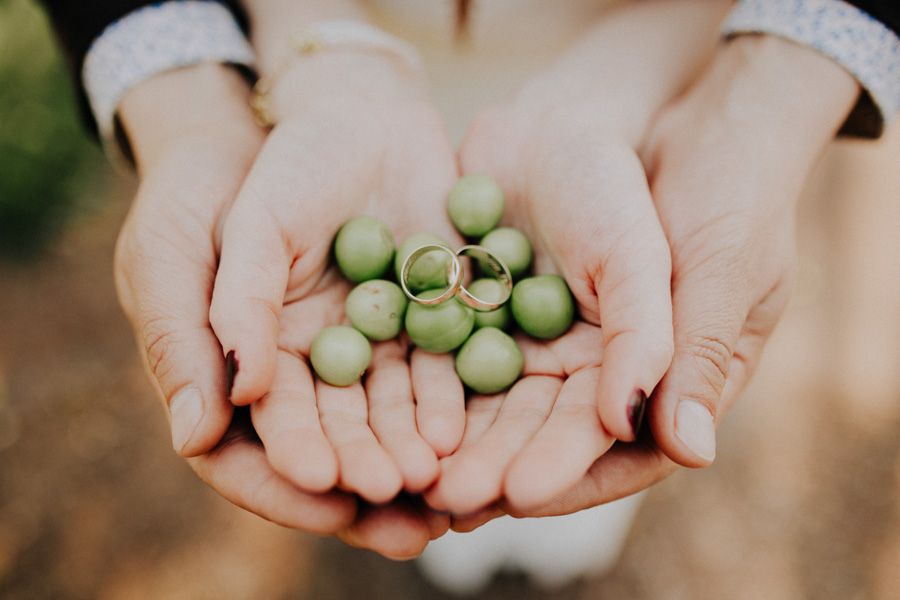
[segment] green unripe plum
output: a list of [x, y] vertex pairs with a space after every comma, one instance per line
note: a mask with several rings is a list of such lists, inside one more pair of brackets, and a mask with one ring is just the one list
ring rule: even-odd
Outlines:
[[[413, 293], [448, 286], [447, 273], [451, 260], [450, 254], [440, 250], [434, 250], [419, 257], [411, 267], [407, 281], [407, 286]], [[417, 233], [407, 237], [397, 250], [395, 261], [395, 270], [397, 281], [401, 280], [403, 262], [414, 252], [422, 246], [431, 245], [438, 245], [450, 248], [449, 243], [439, 236], [429, 233]]]
[[468, 237], [478, 237], [484, 235], [498, 225], [505, 209], [505, 199], [503, 191], [493, 179], [485, 175], [479, 174], [469, 174], [460, 178], [456, 183], [449, 194], [447, 202], [447, 208], [450, 219], [459, 232]]
[[[428, 306], [412, 302], [408, 306], [405, 319], [405, 325], [407, 333], [414, 344], [428, 353], [444, 353], [449, 352], [460, 346], [467, 339], [474, 327], [474, 311], [454, 298], [436, 305]], [[426, 290], [418, 296], [423, 299], [432, 299], [441, 295], [445, 290]]]
[[[507, 287], [497, 279], [489, 278], [481, 278], [472, 282], [466, 288], [472, 295], [481, 300], [492, 303], [497, 303], [508, 297]], [[475, 328], [490, 327], [495, 327], [499, 329], [508, 329], [512, 319], [508, 302], [503, 304], [497, 309], [485, 312], [475, 311]]]
[[517, 229], [509, 227], [501, 227], [491, 231], [480, 240], [479, 244], [505, 263], [513, 278], [517, 279], [525, 273], [531, 266], [533, 255], [532, 246], [526, 235]]
[[564, 279], [557, 275], [547, 274], [527, 278], [515, 283], [510, 302], [512, 315], [521, 328], [534, 337], [547, 340], [556, 338], [564, 334], [571, 326], [575, 313], [574, 299]]
[[353, 327], [370, 339], [376, 341], [383, 341], [395, 338], [402, 331], [404, 315], [407, 305], [407, 298], [400, 286], [388, 280], [374, 279], [358, 284], [348, 295], [345, 301], [345, 311]]
[[341, 227], [335, 238], [334, 253], [337, 264], [342, 273], [350, 280], [357, 283], [382, 277], [390, 268], [395, 249], [393, 237], [387, 225], [377, 218], [369, 216], [361, 216], [350, 220]]
[[320, 331], [313, 341], [310, 352], [310, 362], [317, 375], [325, 382], [335, 386], [343, 387], [351, 385], [361, 377], [372, 361], [372, 352], [370, 344], [364, 335], [352, 327], [346, 326], [329, 326]]
[[466, 386], [479, 394], [495, 394], [507, 388], [517, 381], [522, 372], [524, 362], [522, 352], [513, 338], [504, 332], [494, 327], [486, 327], [478, 330], [470, 336], [460, 349], [455, 360], [457, 374]]

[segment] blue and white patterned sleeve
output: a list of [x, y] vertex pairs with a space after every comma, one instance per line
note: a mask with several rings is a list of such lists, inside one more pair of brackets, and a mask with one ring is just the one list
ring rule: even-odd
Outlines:
[[83, 84], [102, 139], [109, 153], [115, 154], [117, 149], [113, 141], [115, 130], [115, 115], [123, 95], [136, 84], [157, 73], [184, 66], [210, 61], [233, 64], [251, 68], [254, 61], [254, 55], [246, 38], [231, 12], [220, 3], [201, 0], [172, 0], [137, 9], [107, 27], [92, 43], [85, 58], [82, 74]]
[[887, 124], [900, 112], [900, 36], [867, 13], [842, 0], [740, 0], [722, 27], [726, 37], [749, 33], [761, 33], [777, 35], [800, 43], [827, 55], [848, 70], [861, 84], [863, 91], [860, 100], [841, 130], [841, 134], [865, 137], [879, 137]]

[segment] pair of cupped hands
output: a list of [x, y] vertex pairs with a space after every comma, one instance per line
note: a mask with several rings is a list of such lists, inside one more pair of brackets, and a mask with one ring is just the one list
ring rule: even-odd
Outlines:
[[[268, 132], [257, 125], [248, 106], [248, 83], [228, 66], [203, 64], [158, 75], [128, 92], [119, 111], [140, 173], [140, 186], [116, 250], [116, 277], [121, 303], [132, 322], [149, 370], [170, 412], [174, 448], [212, 488], [237, 505], [281, 525], [326, 535], [399, 559], [413, 557], [450, 528], [466, 532], [501, 514], [539, 516], [571, 513], [640, 491], [682, 466], [705, 467], [715, 456], [715, 425], [744, 387], [785, 304], [793, 274], [793, 207], [805, 174], [847, 110], [790, 77], [774, 75], [762, 86], [759, 64], [783, 62], [784, 42], [742, 38], [714, 52], [715, 20], [689, 17], [685, 28], [669, 26], [665, 13], [638, 43], [615, 33], [615, 23], [598, 27], [516, 95], [475, 120], [457, 153], [422, 87], [390, 57], [370, 52], [326, 50], [295, 61], [272, 90], [279, 123]], [[401, 338], [373, 344], [373, 361], [363, 380], [344, 389], [327, 385], [314, 376], [307, 362], [312, 339], [324, 326], [345, 323], [344, 300], [351, 287], [329, 260], [333, 237], [344, 221], [369, 214], [387, 222], [398, 242], [415, 232], [432, 232], [463, 246], [446, 214], [445, 197], [459, 175], [485, 173], [500, 182], [508, 201], [503, 223], [523, 230], [535, 246], [535, 271], [564, 275], [577, 302], [581, 320], [554, 342], [519, 339], [525, 358], [523, 377], [504, 394], [466, 397], [450, 355], [427, 354]], [[852, 103], [856, 88], [806, 50], [789, 48], [805, 76], [822, 77]], [[803, 119], [767, 108], [784, 101], [784, 85], [800, 95], [786, 101], [810, 113]], [[627, 16], [619, 31], [635, 31]]]

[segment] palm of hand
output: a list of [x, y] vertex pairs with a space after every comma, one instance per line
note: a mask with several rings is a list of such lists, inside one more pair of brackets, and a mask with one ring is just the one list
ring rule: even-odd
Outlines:
[[[464, 171], [491, 174], [508, 193], [505, 223], [523, 230], [535, 246], [535, 272], [558, 272], [567, 279], [584, 320], [561, 338], [549, 342], [521, 339], [526, 365], [521, 379], [505, 394], [468, 401], [466, 434], [460, 452], [444, 460], [441, 479], [428, 497], [435, 507], [467, 516], [502, 498], [506, 510], [532, 510], [545, 505], [580, 482], [595, 460], [618, 439], [634, 440], [625, 403], [637, 388], [650, 392], [664, 373], [672, 353], [671, 312], [669, 289], [669, 250], [651, 202], [642, 167], [634, 151], [614, 140], [586, 134], [579, 123], [545, 122], [528, 136], [513, 115], [495, 112], [475, 124], [460, 153]], [[519, 153], [509, 153], [508, 148], [522, 148]]]
[[[161, 161], [143, 166], [141, 185], [116, 247], [116, 282], [122, 307], [133, 323], [144, 358], [163, 397], [171, 403], [176, 451], [186, 457], [199, 476], [227, 499], [263, 517], [285, 525], [324, 534], [331, 533], [352, 523], [357, 509], [352, 498], [337, 492], [315, 495], [305, 494], [273, 470], [247, 421], [227, 400], [225, 368], [218, 340], [209, 326], [209, 299], [215, 276], [218, 239], [223, 220], [263, 139], [256, 129], [234, 130], [187, 137], [165, 153]], [[187, 421], [192, 429], [178, 433], [179, 397], [192, 392], [201, 399], [203, 413], [199, 422]]]
[[[462, 435], [463, 417], [462, 386], [448, 388], [430, 383], [453, 377], [452, 361], [414, 354], [410, 362], [407, 342], [403, 339], [373, 344], [373, 362], [364, 386], [358, 383], [342, 389], [320, 383], [308, 369], [310, 342], [324, 326], [346, 323], [343, 305], [351, 286], [328, 261], [333, 237], [344, 222], [365, 213], [385, 220], [398, 240], [415, 231], [430, 231], [454, 240], [441, 200], [457, 177], [454, 158], [437, 116], [423, 103], [412, 101], [373, 112], [345, 107], [318, 116], [286, 119], [271, 132], [228, 217], [210, 319], [225, 351], [235, 351], [239, 369], [230, 398], [237, 404], [251, 404], [253, 423], [274, 469], [304, 491], [322, 492], [336, 485], [376, 504], [393, 499], [401, 489], [420, 492], [437, 477], [437, 455], [452, 450]], [[360, 119], [348, 120], [346, 114], [360, 114]], [[442, 426], [453, 421], [456, 432]]]

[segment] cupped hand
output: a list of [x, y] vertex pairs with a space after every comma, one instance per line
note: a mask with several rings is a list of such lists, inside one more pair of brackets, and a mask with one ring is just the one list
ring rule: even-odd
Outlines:
[[[201, 65], [155, 76], [134, 88], [124, 99], [120, 113], [136, 157], [141, 183], [116, 247], [116, 282], [121, 304], [132, 323], [150, 375], [170, 411], [174, 448], [212, 488], [234, 503], [279, 524], [329, 535], [349, 527], [356, 515], [356, 501], [344, 493], [311, 494], [301, 491], [272, 468], [244, 413], [236, 414], [227, 399], [225, 366], [218, 341], [209, 324], [209, 306], [217, 264], [218, 236], [226, 214], [264, 139], [263, 133], [253, 122], [245, 108], [247, 85], [233, 69], [216, 65]], [[180, 99], [170, 111], [160, 99]]]
[[616, 439], [602, 427], [594, 398], [601, 371], [602, 337], [600, 328], [579, 320], [568, 333], [552, 342], [539, 341], [523, 334], [515, 336], [524, 356], [523, 375], [507, 392], [489, 396], [474, 395], [468, 399], [466, 431], [459, 449], [441, 461], [442, 471], [440, 479], [426, 494], [426, 499], [433, 508], [460, 516], [471, 515], [502, 499], [511, 498], [518, 503], [541, 506], [567, 490], [582, 478], [593, 462], [611, 446]]
[[[446, 531], [447, 520], [406, 501], [373, 507], [344, 491], [301, 489], [290, 475], [279, 471], [278, 456], [263, 445], [261, 436], [277, 436], [279, 423], [272, 402], [255, 410], [260, 427], [251, 422], [249, 408], [235, 408], [228, 399], [227, 366], [220, 343], [210, 325], [209, 312], [225, 219], [264, 142], [266, 133], [256, 125], [247, 106], [248, 86], [234, 70], [216, 65], [201, 65], [158, 75], [135, 87], [124, 99], [120, 114], [134, 151], [140, 177], [140, 188], [119, 237], [116, 253], [116, 281], [122, 306], [132, 322], [151, 377], [170, 410], [174, 447], [209, 485], [233, 503], [274, 522], [319, 534], [329, 534], [395, 558], [408, 558], [420, 552], [429, 539]], [[335, 305], [323, 291], [318, 306], [325, 310]], [[294, 462], [308, 461], [310, 457], [299, 455]], [[322, 470], [311, 464], [313, 474]]]
[[456, 162], [441, 122], [415, 81], [385, 57], [363, 53], [323, 53], [302, 58], [282, 75], [273, 91], [278, 119], [244, 182], [227, 219], [209, 319], [226, 355], [232, 352], [237, 368], [229, 398], [236, 405], [250, 405], [253, 422], [274, 468], [302, 489], [319, 493], [337, 486], [377, 505], [391, 500], [402, 490], [419, 493], [438, 477], [437, 457], [453, 450], [463, 434], [464, 410], [462, 385], [438, 385], [454, 375], [452, 359], [412, 354], [404, 338], [373, 344], [373, 361], [365, 380], [343, 388], [326, 384], [312, 374], [308, 360], [312, 340], [324, 326], [345, 323], [344, 300], [351, 287], [330, 262], [331, 243], [342, 223], [362, 214], [378, 217], [389, 225], [397, 242], [416, 231], [428, 231], [458, 242], [444, 211], [444, 197], [456, 179]]
[[[672, 356], [672, 328], [669, 249], [655, 210], [638, 154], [618, 135], [595, 121], [587, 105], [572, 103], [536, 119], [531, 105], [516, 103], [484, 114], [470, 131], [459, 152], [463, 173], [485, 173], [499, 182], [508, 200], [503, 224], [522, 230], [534, 245], [534, 273], [556, 272], [566, 278], [584, 322], [555, 342], [524, 340], [525, 366], [521, 380], [506, 394], [496, 420], [481, 439], [445, 462], [440, 481], [429, 497], [441, 508], [466, 514], [502, 497], [524, 506], [540, 506], [574, 485], [615, 439], [634, 441], [645, 399], [664, 375]], [[474, 405], [491, 402], [473, 398], [469, 405], [467, 428], [473, 428]]]
[[632, 455], [625, 449], [597, 465], [599, 471], [608, 470], [599, 489], [610, 498], [628, 494], [635, 487], [626, 484], [616, 462], [646, 464], [645, 474], [662, 477], [676, 468], [667, 458], [683, 466], [706, 466], [716, 457], [715, 426], [749, 381], [764, 347], [787, 303], [793, 279], [796, 204], [807, 176], [827, 143], [832, 139], [859, 95], [859, 85], [840, 66], [815, 51], [775, 37], [746, 35], [721, 46], [711, 67], [684, 96], [661, 111], [642, 151], [650, 178], [655, 205], [672, 250], [673, 270], [672, 282], [675, 350], [672, 364], [647, 407], [653, 442]]
[[[648, 427], [633, 444], [615, 443], [572, 488], [540, 507], [519, 505], [508, 499], [491, 510], [520, 516], [563, 515], [636, 493], [672, 473], [679, 465], [699, 467], [709, 464], [716, 456], [715, 426], [743, 390], [757, 365], [764, 346], [788, 300], [794, 269], [794, 233], [796, 201], [811, 167], [844, 120], [859, 92], [857, 84], [838, 66], [819, 54], [780, 39], [737, 38], [722, 49], [709, 71], [682, 98], [666, 107], [653, 125], [642, 153], [647, 165], [655, 205], [671, 246], [673, 265], [672, 291], [675, 352], [671, 365], [647, 405]], [[467, 530], [494, 516], [487, 512], [453, 525]]]

